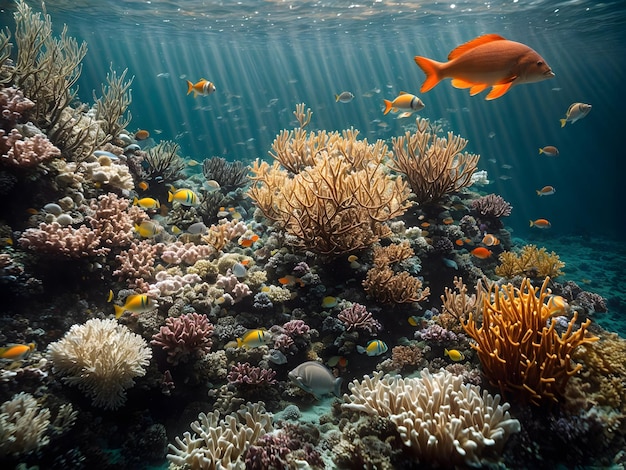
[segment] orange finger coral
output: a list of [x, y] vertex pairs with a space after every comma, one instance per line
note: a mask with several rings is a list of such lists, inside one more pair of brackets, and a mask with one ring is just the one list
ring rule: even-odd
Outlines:
[[510, 284], [501, 287], [494, 283], [483, 298], [482, 307], [482, 325], [478, 323], [473, 311], [469, 313], [467, 321], [463, 323], [464, 330], [476, 343], [471, 346], [477, 351], [485, 375], [493, 386], [498, 387], [505, 396], [516, 396], [522, 401], [537, 404], [548, 401], [557, 401], [563, 394], [568, 380], [581, 369], [582, 365], [572, 363], [571, 355], [578, 346], [596, 341], [597, 337], [587, 336], [586, 331], [590, 323], [589, 318], [576, 329], [577, 313], [572, 317], [563, 333], [556, 332], [557, 322], [547, 304], [550, 296], [547, 287], [550, 278], [545, 279], [540, 289], [533, 286], [528, 278], [524, 278], [519, 289]]

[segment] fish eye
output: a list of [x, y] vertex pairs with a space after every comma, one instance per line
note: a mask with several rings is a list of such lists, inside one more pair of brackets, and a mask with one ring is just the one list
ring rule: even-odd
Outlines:
[[537, 67], [538, 66], [540, 67], [544, 65], [545, 64], [541, 61], [538, 61], [537, 63]]

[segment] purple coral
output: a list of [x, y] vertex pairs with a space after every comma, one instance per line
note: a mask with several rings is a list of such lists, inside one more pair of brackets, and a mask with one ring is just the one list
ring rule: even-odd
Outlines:
[[249, 362], [242, 363], [238, 362], [237, 364], [232, 366], [230, 371], [227, 377], [230, 384], [238, 385], [246, 385], [263, 386], [272, 385], [277, 382], [275, 378], [276, 372], [270, 368], [266, 369], [256, 366], [252, 366]]
[[310, 332], [310, 328], [303, 320], [295, 319], [297, 320], [292, 320], [284, 324], [282, 327], [285, 333], [286, 334], [291, 337], [304, 336]]
[[373, 318], [372, 314], [368, 312], [365, 306], [354, 302], [350, 307], [344, 309], [338, 314], [338, 318], [344, 325], [347, 331], [356, 330], [362, 330], [368, 332], [369, 334], [373, 334], [382, 329], [382, 325], [377, 320]]
[[474, 211], [485, 217], [490, 217], [497, 218], [510, 215], [512, 208], [511, 204], [504, 200], [501, 196], [494, 194], [490, 194], [471, 201], [471, 206]]
[[433, 342], [439, 344], [450, 342], [454, 342], [459, 340], [459, 336], [453, 332], [448, 330], [437, 324], [432, 324], [427, 327], [415, 333], [415, 337], [424, 340]]
[[22, 91], [12, 86], [0, 89], [0, 106], [1, 118], [6, 121], [8, 121], [8, 126], [3, 125], [2, 127], [9, 128], [19, 121], [23, 121], [24, 114], [29, 110], [35, 106], [35, 103], [23, 95]]
[[173, 364], [187, 361], [192, 354], [199, 355], [210, 351], [212, 344], [212, 338], [214, 327], [208, 320], [205, 314], [201, 315], [194, 312], [176, 317], [177, 318], [170, 317], [166, 319], [166, 325], [161, 327], [159, 332], [152, 337], [151, 345], [159, 346], [168, 353], [167, 361]]

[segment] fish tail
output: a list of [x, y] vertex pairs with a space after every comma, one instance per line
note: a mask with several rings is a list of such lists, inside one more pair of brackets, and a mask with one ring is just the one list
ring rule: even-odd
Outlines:
[[384, 100], [385, 105], [385, 109], [383, 114], [388, 114], [392, 107], [392, 102], [388, 100]]
[[193, 88], [193, 83], [191, 81], [187, 80], [187, 95], [188, 95], [192, 92]]
[[359, 345], [358, 344], [356, 348], [358, 353], [363, 354], [367, 352], [367, 350], [363, 347]]
[[561, 127], [561, 128], [565, 127], [567, 120], [565, 117], [564, 119], [560, 119]]
[[134, 197], [133, 201], [133, 205], [136, 206], [138, 205], [138, 198], [136, 197]]
[[339, 100], [339, 96], [341, 95], [335, 94], [335, 101], [338, 102]]
[[421, 68], [426, 75], [426, 79], [422, 85], [420, 90], [423, 94], [428, 91], [437, 85], [441, 79], [440, 75], [441, 63], [434, 61], [434, 60], [419, 56], [415, 56], [414, 61], [415, 59], [416, 64]]
[[531, 219], [529, 222], [529, 227], [533, 227], [534, 225], [534, 223]]
[[543, 195], [542, 194], [540, 190], [536, 190], [537, 195], [539, 196]]
[[543, 148], [539, 148], [539, 154], [545, 153], [544, 152]]
[[170, 191], [168, 191], [168, 202], [172, 202], [172, 201], [174, 198], [174, 194]]
[[123, 306], [115, 305], [114, 304], [115, 315], [116, 319], [117, 319], [122, 316], [123, 312], [124, 314], [125, 309]]

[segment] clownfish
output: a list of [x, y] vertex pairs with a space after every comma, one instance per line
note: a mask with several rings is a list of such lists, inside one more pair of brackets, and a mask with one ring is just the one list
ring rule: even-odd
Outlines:
[[215, 85], [211, 82], [203, 78], [201, 78], [197, 83], [193, 84], [191, 81], [187, 80], [187, 88], [188, 86], [187, 95], [188, 95], [193, 91], [195, 99], [198, 95], [202, 95], [207, 96], [211, 94], [216, 91]]

